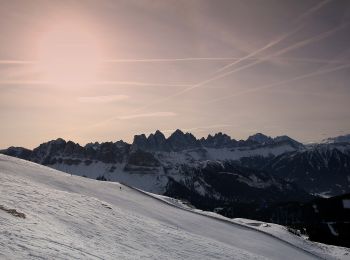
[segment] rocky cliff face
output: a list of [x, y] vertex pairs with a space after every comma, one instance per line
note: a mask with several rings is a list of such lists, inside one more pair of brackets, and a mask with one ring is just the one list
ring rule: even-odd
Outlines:
[[78, 144], [71, 141], [66, 141], [60, 138], [41, 144], [33, 150], [19, 147], [11, 147], [1, 152], [3, 153], [12, 156], [28, 160], [45, 165], [53, 165], [59, 160], [69, 160], [73, 159], [79, 162], [90, 161], [99, 161], [105, 163], [121, 163], [129, 153], [130, 145], [122, 141], [115, 142], [95, 143], [94, 144], [90, 143], [83, 147]]
[[[327, 195], [335, 195], [350, 192], [350, 143], [338, 142], [306, 146], [287, 136], [281, 136], [273, 138], [260, 133], [251, 136], [246, 140], [236, 140], [225, 134], [221, 133], [210, 135], [206, 138], [197, 139], [190, 133], [185, 133], [177, 130], [167, 138], [159, 131], [149, 135], [136, 135], [132, 144], [128, 144], [122, 141], [114, 142], [92, 143], [82, 146], [71, 141], [66, 141], [60, 138], [42, 144], [33, 150], [17, 147], [11, 147], [2, 151], [2, 153], [32, 161], [74, 174], [114, 181], [120, 181], [152, 192], [172, 194], [189, 199], [200, 198], [216, 201], [242, 201], [247, 200], [247, 193], [268, 202], [271, 197], [282, 198], [288, 198], [283, 192], [287, 192], [295, 197], [302, 189], [309, 193]], [[291, 191], [288, 187], [294, 187]]]

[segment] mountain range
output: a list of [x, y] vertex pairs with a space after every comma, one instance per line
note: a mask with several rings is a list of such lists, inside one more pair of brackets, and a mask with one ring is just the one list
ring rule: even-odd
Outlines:
[[191, 134], [177, 130], [167, 138], [159, 130], [147, 136], [143, 134], [135, 136], [131, 144], [121, 141], [114, 142], [90, 143], [82, 146], [77, 143], [59, 138], [42, 144], [32, 150], [20, 147], [10, 147], [0, 152], [4, 154], [35, 162], [65, 172], [94, 179], [120, 182], [150, 192], [182, 199], [199, 208], [218, 212], [222, 211], [227, 215], [233, 217], [256, 217], [256, 212], [278, 203], [289, 201], [306, 201], [316, 196], [333, 196], [350, 193], [350, 143], [346, 136], [327, 139], [321, 143], [305, 145], [287, 136], [270, 137], [260, 133], [251, 136], [244, 140], [236, 140], [223, 133], [219, 133], [200, 139]]

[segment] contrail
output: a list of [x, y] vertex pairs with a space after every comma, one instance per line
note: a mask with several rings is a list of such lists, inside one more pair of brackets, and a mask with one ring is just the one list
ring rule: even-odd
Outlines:
[[241, 91], [232, 95], [227, 96], [220, 98], [214, 99], [210, 101], [205, 103], [206, 104], [210, 104], [216, 102], [221, 101], [244, 94], [263, 90], [275, 87], [289, 83], [307, 78], [313, 77], [333, 72], [341, 70], [348, 68], [350, 68], [350, 64], [344, 64], [346, 65], [342, 65], [331, 68], [302, 75], [288, 80], [280, 81], [275, 83], [269, 84], [259, 87]]
[[[242, 59], [239, 57], [190, 57], [188, 58], [161, 58], [139, 59], [104, 59], [99, 62], [108, 63], [148, 63], [167, 62], [177, 62], [198, 61], [229, 61]], [[41, 62], [38, 60], [10, 60], [2, 59], [4, 60], [0, 60], [0, 64], [35, 64]]]
[[0, 60], [0, 64], [33, 64], [37, 63], [37, 61], [31, 60]]
[[[101, 62], [106, 63], [152, 63], [173, 62], [177, 62], [198, 61], [226, 61], [239, 60], [243, 58], [237, 57], [194, 57], [192, 58], [166, 58], [162, 59], [158, 58], [142, 59], [107, 59], [101, 60]], [[0, 60], [0, 64], [10, 64], [8, 65], [15, 64], [13, 65], [20, 64], [36, 64], [40, 62], [41, 61], [35, 60], [8, 60], [2, 59], [4, 60]], [[257, 59], [259, 58], [254, 58]]]
[[272, 54], [266, 56], [260, 60], [254, 62], [224, 73], [218, 75], [186, 88], [172, 95], [145, 106], [137, 110], [138, 111], [145, 109], [152, 105], [157, 104], [178, 96], [200, 87], [208, 83], [225, 77], [229, 75], [243, 70], [251, 67], [257, 64], [259, 64], [271, 58], [272, 57], [280, 55], [299, 48], [311, 43], [318, 41], [325, 38], [342, 29], [350, 23], [347, 23], [342, 25], [328, 31], [322, 33], [310, 38], [296, 43], [291, 46], [285, 48]]
[[109, 103], [117, 101], [121, 101], [124, 100], [129, 99], [129, 96], [125, 95], [106, 95], [102, 96], [85, 96], [79, 97], [77, 98], [78, 102], [85, 103], [91, 103], [98, 104], [105, 103]]
[[189, 84], [185, 84], [167, 83], [158, 83], [146, 82], [128, 81], [96, 81], [98, 82], [93, 82], [87, 85], [125, 85], [144, 86], [161, 86], [178, 87], [185, 87], [192, 86]]
[[314, 42], [316, 42], [328, 37], [334, 33], [340, 30], [349, 25], [349, 23], [345, 23], [345, 24], [339, 26], [335, 28], [317, 35], [307, 39], [298, 42], [274, 53], [266, 56], [261, 59], [249, 64], [243, 66], [233, 70], [227, 72], [216, 76], [212, 78], [211, 78], [189, 88], [184, 90], [186, 92], [191, 89], [196, 88], [202, 85], [210, 82], [214, 80], [219, 79], [236, 72], [240, 71], [258, 64], [270, 59], [271, 58], [286, 53], [304, 46]]
[[[222, 71], [229, 67], [233, 66], [245, 60], [254, 59], [259, 59], [252, 57], [276, 45], [303, 27], [299, 26], [288, 33], [283, 34], [275, 40], [271, 42], [259, 49], [243, 57], [238, 58], [236, 57], [199, 57], [177, 58], [162, 58], [140, 59], [109, 59], [103, 60], [103, 62], [110, 63], [139, 63], [137, 62], [145, 63], [160, 62], [195, 61], [224, 61], [235, 60], [235, 62], [226, 65], [217, 71], [218, 72]], [[301, 15], [294, 22], [298, 22], [308, 16], [315, 12], [331, 1], [332, 0], [324, 0]]]
[[235, 57], [191, 57], [187, 58], [160, 58], [140, 59], [109, 59], [103, 60], [103, 62], [110, 63], [135, 63], [142, 62], [140, 63], [165, 62], [180, 62], [185, 61], [183, 62], [190, 61], [225, 61], [234, 60], [238, 60], [241, 58]]
[[0, 80], [0, 85], [54, 85], [54, 83], [48, 81], [44, 81], [28, 80], [2, 80], [1, 82]]
[[[145, 86], [159, 86], [178, 87], [188, 87], [192, 85], [188, 84], [181, 84], [161, 83], [152, 83], [144, 82], [124, 81], [98, 81], [94, 82], [87, 83], [84, 85], [124, 85]], [[45, 81], [25, 80], [2, 80], [4, 81], [0, 81], [0, 85], [59, 85], [59, 83], [57, 83], [49, 81]]]
[[303, 14], [298, 17], [295, 22], [298, 22], [304, 19], [308, 16], [322, 8], [322, 7], [332, 1], [333, 0], [325, 0], [321, 2], [313, 7]]
[[[164, 98], [135, 110], [133, 113], [141, 111], [155, 104], [157, 104], [172, 98], [178, 96], [191, 90], [197, 88], [210, 82], [227, 76], [237, 71], [239, 71], [264, 61], [268, 59], [286, 52], [292, 50], [292, 48], [298, 48], [311, 42], [309, 38], [303, 41], [293, 45], [288, 48], [284, 48], [284, 52], [279, 51], [273, 55], [269, 55], [255, 62], [251, 65], [242, 67], [235, 70], [224, 73], [208, 79], [191, 86], [183, 90], [165, 98]], [[329, 2], [329, 0], [325, 0], [320, 3], [303, 14], [296, 20], [303, 19], [307, 16], [316, 11]], [[286, 37], [290, 34], [285, 34], [280, 37], [268, 45], [270, 47], [274, 46], [284, 39]], [[117, 119], [114, 117], [98, 123], [93, 125], [94, 126], [100, 125], [107, 122]], [[175, 60], [187, 61], [189, 58], [183, 58], [181, 59], [177, 59]], [[248, 55], [244, 58], [247, 59], [253, 58], [252, 55]], [[165, 59], [152, 59], [155, 61], [165, 61]], [[267, 49], [267, 47], [261, 47], [260, 52]], [[255, 55], [259, 53], [259, 50], [255, 51]], [[242, 62], [244, 57], [239, 59]], [[299, 29], [298, 26], [295, 30]], [[293, 31], [290, 33], [294, 33], [294, 29]], [[143, 59], [142, 61], [146, 62]], [[316, 37], [312, 37], [312, 39]], [[328, 35], [324, 36], [327, 37]]]
[[337, 54], [334, 58], [330, 60], [318, 69], [320, 70], [332, 67], [333, 64], [340, 62], [345, 62], [343, 61], [349, 62], [345, 60], [347, 59], [344, 59], [344, 57], [347, 57], [349, 52], [350, 48], [346, 48], [348, 49], [342, 51], [341, 53]]
[[[161, 59], [121, 59], [109, 60], [105, 60], [102, 62], [111, 63], [135, 63], [142, 62], [140, 63], [166, 62], [197, 61], [217, 61], [242, 60], [243, 58], [246, 60], [262, 60], [265, 58], [261, 57], [250, 57], [244, 56], [246, 57], [208, 57], [186, 58]], [[290, 61], [310, 62], [311, 63], [328, 63], [331, 61], [324, 59], [311, 58], [295, 57], [271, 57], [271, 59]], [[335, 60], [330, 62], [338, 63], [342, 63], [342, 61], [340, 61]]]
[[216, 73], [220, 72], [226, 69], [242, 62], [243, 61], [247, 60], [256, 55], [276, 45], [284, 40], [302, 28], [302, 26], [299, 26], [290, 32], [282, 35], [275, 40], [269, 43], [263, 47], [253, 52], [252, 52], [245, 56], [217, 70]]
[[[149, 63], [176, 62], [199, 61], [212, 61], [216, 62], [223, 61], [230, 61], [234, 60], [238, 61], [247, 60], [264, 60], [260, 57], [248, 57], [248, 55], [244, 57], [207, 57], [185, 58], [159, 59], [122, 59], [102, 60], [102, 62], [109, 63]], [[275, 60], [297, 61], [301, 61], [315, 63], [323, 63], [330, 62], [329, 60], [321, 59], [310, 58], [292, 57], [276, 57]], [[28, 64], [36, 64], [40, 62], [37, 60], [0, 60], [0, 65], [4, 65], [11, 64], [15, 65]], [[339, 61], [333, 61], [336, 63]]]
[[[236, 63], [229, 64], [222, 68], [218, 70], [218, 72], [223, 70], [236, 64], [244, 60], [248, 59], [257, 54], [277, 44], [299, 29], [299, 27], [289, 33], [284, 34], [276, 39], [276, 40], [269, 43], [265, 46], [251, 53], [246, 56], [240, 58], [214, 57], [200, 57], [178, 58], [165, 58], [143, 59], [110, 59], [102, 60], [102, 62], [111, 63], [117, 63], [140, 62], [160, 62], [183, 61], [219, 61], [236, 60]], [[324, 0], [307, 11], [298, 17], [294, 22], [296, 23], [304, 19], [308, 16], [315, 12], [331, 1], [332, 0]], [[38, 63], [38, 60], [0, 60], [0, 64], [31, 64]]]
[[[310, 58], [292, 57], [273, 57], [269, 58], [272, 59], [284, 61], [290, 61], [311, 63], [330, 64], [344, 64], [350, 62], [350, 59], [349, 61], [342, 59], [336, 59], [332, 60], [326, 59]], [[261, 59], [263, 59], [262, 57]]]
[[[200, 82], [173, 94], [173, 95], [169, 96], [154, 102], [154, 103], [147, 105], [136, 110], [138, 112], [147, 108], [155, 104], [157, 104], [178, 96], [200, 87], [208, 83], [225, 77], [229, 75], [243, 70], [253, 66], [261, 63], [271, 58], [288, 52], [293, 50], [304, 46], [313, 42], [315, 42], [325, 38], [342, 29], [350, 23], [345, 23], [335, 28], [317, 35], [312, 37], [298, 42], [294, 44], [272, 54], [266, 56], [249, 64], [242, 66], [230, 71], [217, 75], [213, 77]], [[328, 3], [330, 1], [326, 0], [324, 4]], [[313, 9], [313, 13], [316, 9]], [[319, 7], [320, 9], [323, 5]]]
[[[296, 32], [304, 26], [299, 26], [290, 32], [284, 34], [277, 38], [276, 40], [269, 43], [263, 47], [255, 51], [240, 59], [236, 60], [236, 61], [225, 66], [216, 71], [216, 73], [224, 70], [237, 64], [250, 58], [251, 57], [256, 55], [278, 44], [288, 37]], [[294, 23], [298, 23], [305, 18], [318, 10], [331, 1], [332, 0], [324, 0], [304, 13], [299, 16], [299, 17], [295, 19]]]

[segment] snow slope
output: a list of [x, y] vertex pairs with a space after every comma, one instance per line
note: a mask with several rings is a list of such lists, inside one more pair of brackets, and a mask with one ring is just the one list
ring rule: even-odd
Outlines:
[[240, 218], [229, 219], [219, 214], [212, 212], [196, 209], [180, 200], [161, 195], [151, 193], [147, 192], [141, 191], [142, 192], [167, 203], [186, 210], [202, 215], [208, 216], [213, 218], [222, 220], [228, 222], [245, 226], [259, 231], [280, 239], [294, 246], [318, 256], [322, 259], [342, 259], [346, 260], [350, 259], [350, 248], [341, 247], [337, 246], [329, 245], [308, 240], [306, 236], [296, 235], [288, 231], [287, 227], [276, 224], [263, 222], [255, 220]]
[[101, 182], [67, 174], [50, 168], [0, 154], [0, 208], [13, 209], [25, 214], [26, 218], [20, 218], [0, 209], [0, 259], [142, 259], [286, 259], [319, 259], [314, 255], [283, 241], [245, 226], [202, 215], [170, 205], [119, 183]]

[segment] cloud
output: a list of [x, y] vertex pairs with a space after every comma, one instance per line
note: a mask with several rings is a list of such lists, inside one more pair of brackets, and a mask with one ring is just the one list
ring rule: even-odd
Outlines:
[[[150, 63], [183, 62], [199, 61], [210, 62], [221, 62], [234, 61], [238, 63], [244, 60], [254, 60], [252, 61], [261, 60], [265, 58], [253, 56], [261, 51], [261, 49], [254, 52], [242, 57], [199, 57], [177, 58], [160, 58], [138, 59], [117, 59], [103, 60], [103, 62], [108, 63]], [[270, 59], [293, 61], [310, 62], [324, 63], [330, 60], [325, 60], [312, 58], [296, 57], [274, 57]], [[32, 60], [10, 60], [0, 59], [0, 65], [13, 65], [32, 64], [36, 64], [40, 61]], [[122, 81], [100, 81], [99, 84], [113, 84], [114, 82], [118, 82], [121, 84], [143, 84], [142, 82]], [[235, 65], [228, 64], [217, 71], [223, 70], [227, 67]], [[267, 44], [271, 47], [271, 43]], [[267, 49], [266, 45], [263, 49]], [[152, 84], [151, 82], [146, 84]]]
[[110, 95], [108, 96], [97, 96], [83, 97], [79, 97], [78, 100], [79, 102], [84, 103], [110, 103], [112, 102], [124, 100], [129, 98], [129, 96], [125, 95]]
[[137, 118], [154, 117], [169, 117], [176, 116], [177, 114], [173, 112], [154, 112], [152, 113], [134, 114], [135, 115], [120, 116], [119, 119], [124, 120], [128, 120]]
[[144, 63], [163, 62], [179, 62], [198, 61], [223, 61], [238, 60], [241, 58], [233, 57], [188, 57], [186, 58], [160, 58], [140, 59], [115, 59], [103, 60], [103, 62], [110, 63], [139, 63], [137, 62]]
[[[185, 128], [181, 130], [187, 132], [192, 132], [192, 131], [196, 132], [200, 132], [212, 129], [221, 128], [227, 128], [232, 126], [232, 124], [215, 124], [213, 125], [201, 126], [189, 128]], [[171, 133], [177, 130], [175, 129], [168, 129], [164, 130], [161, 130], [161, 132], [166, 133]]]
[[31, 80], [1, 80], [0, 83], [0, 85], [54, 85], [54, 83], [52, 82], [47, 81]]
[[[85, 84], [88, 85], [122, 85], [143, 86], [155, 86], [174, 87], [187, 87], [191, 86], [190, 84], [186, 84], [158, 83], [142, 82], [132, 81], [94, 81], [96, 82], [90, 82]], [[0, 80], [0, 85], [58, 85], [59, 83], [51, 81], [30, 80], [2, 80], [1, 82]]]
[[0, 60], [0, 64], [33, 64], [37, 63], [37, 61], [23, 60]]
[[187, 87], [191, 85], [187, 84], [181, 84], [163, 83], [151, 83], [147, 82], [129, 81], [96, 81], [98, 82], [93, 82], [89, 85], [126, 85], [145, 86], [160, 86], [179, 87]]

